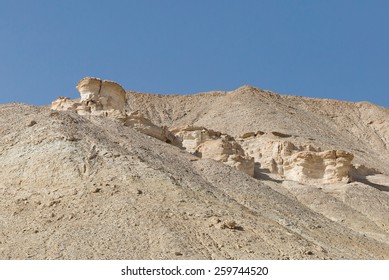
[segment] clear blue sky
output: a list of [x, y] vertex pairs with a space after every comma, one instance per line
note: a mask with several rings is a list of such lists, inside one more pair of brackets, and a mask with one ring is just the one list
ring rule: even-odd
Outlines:
[[292, 1], [230, 0], [142, 0], [134, 1], [33, 0], [0, 0], [0, 103], [19, 102], [39, 105], [48, 104], [59, 96], [79, 97], [74, 85], [85, 76], [93, 76], [116, 81], [129, 90], [153, 93], [179, 93], [186, 94], [212, 90], [232, 90], [246, 84], [286, 94], [356, 101], [368, 101], [389, 107], [389, 1], [298, 0]]

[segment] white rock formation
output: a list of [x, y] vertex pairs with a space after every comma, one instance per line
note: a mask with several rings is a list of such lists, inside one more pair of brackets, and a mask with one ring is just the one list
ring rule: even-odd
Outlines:
[[252, 157], [246, 156], [244, 151], [238, 143], [228, 136], [224, 136], [220, 138], [213, 140], [208, 140], [199, 145], [196, 150], [194, 154], [202, 158], [209, 158], [218, 161], [222, 162], [227, 165], [234, 167], [238, 170], [243, 172], [251, 176], [254, 176], [254, 160]]
[[202, 127], [186, 126], [188, 127], [174, 129], [172, 131], [181, 141], [183, 147], [189, 152], [201, 158], [208, 158], [225, 163], [225, 164], [233, 167], [251, 176], [254, 176], [254, 158], [247, 156], [242, 148], [234, 139], [234, 138], [228, 135]]
[[131, 127], [144, 134], [185, 149], [189, 152], [201, 158], [210, 158], [224, 163], [252, 176], [257, 172], [267, 172], [279, 175], [286, 179], [307, 183], [329, 183], [349, 180], [352, 167], [351, 162], [353, 155], [344, 151], [338, 150], [323, 151], [310, 145], [298, 145], [280, 138], [288, 138], [293, 139], [291, 135], [274, 131], [266, 134], [260, 131], [244, 133], [238, 138], [238, 142], [231, 136], [199, 126], [188, 126], [170, 131], [166, 126], [157, 126], [138, 111], [127, 114], [125, 108], [127, 100], [125, 90], [117, 83], [96, 78], [87, 77], [79, 81], [76, 87], [80, 93], [81, 97], [79, 102], [74, 101], [67, 98], [61, 97], [53, 102], [51, 108], [55, 110], [72, 111], [82, 115], [108, 116], [123, 121], [124, 125]]
[[275, 140], [272, 136], [266, 137], [258, 136], [260, 137], [243, 138], [239, 139], [241, 145], [248, 155], [253, 157], [255, 162], [260, 166], [260, 172], [267, 172], [283, 176], [285, 179], [297, 181], [303, 183], [330, 183], [340, 181], [350, 181], [350, 173], [352, 169], [352, 163], [353, 155], [345, 151], [339, 150], [328, 150], [324, 151], [311, 145], [296, 145], [289, 141]]
[[283, 168], [285, 178], [291, 180], [308, 183], [318, 181], [322, 183], [332, 183], [342, 181], [347, 183], [350, 179], [349, 173], [352, 167], [351, 162], [353, 158], [353, 154], [340, 150], [329, 150], [321, 152], [309, 152], [305, 151], [296, 153], [284, 159]]
[[120, 85], [112, 81], [104, 80], [97, 78], [86, 77], [81, 80], [76, 87], [81, 96], [80, 102], [77, 102], [65, 97], [60, 97], [56, 100], [52, 102], [51, 109], [61, 111], [71, 111], [76, 112], [80, 115], [85, 115], [104, 116], [114, 118], [123, 121], [124, 125], [131, 127], [140, 132], [165, 142], [170, 143], [181, 148], [181, 143], [179, 139], [165, 127], [160, 127], [154, 124], [148, 119], [138, 112], [134, 112], [128, 115], [125, 111], [126, 99], [126, 92]]
[[125, 113], [124, 108], [126, 104], [126, 92], [120, 85], [114, 82], [96, 78], [86, 77], [79, 81], [76, 87], [81, 96], [80, 102], [77, 102], [64, 97], [62, 97], [52, 102], [51, 109], [62, 111], [74, 111], [81, 115], [96, 115], [109, 116], [119, 118], [125, 117]]
[[102, 80], [97, 78], [86, 77], [79, 81], [78, 85], [76, 87], [80, 93], [81, 97], [81, 102], [85, 103], [91, 107], [92, 111], [103, 110], [116, 110], [123, 111], [126, 103], [126, 92], [120, 85], [115, 82], [106, 80]]
[[198, 146], [208, 140], [217, 139], [221, 138], [222, 133], [207, 129], [204, 127], [190, 126], [186, 126], [186, 127], [174, 129], [172, 131], [180, 140], [181, 138], [182, 145], [188, 152], [193, 153], [195, 152]]

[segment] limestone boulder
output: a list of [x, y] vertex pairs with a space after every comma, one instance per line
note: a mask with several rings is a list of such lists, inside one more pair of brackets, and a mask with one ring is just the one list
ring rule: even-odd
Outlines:
[[123, 111], [126, 103], [126, 93], [124, 89], [117, 83], [112, 81], [99, 79], [100, 78], [86, 77], [79, 81], [76, 87], [80, 93], [81, 97], [81, 102], [87, 104], [91, 109], [91, 111], [110, 110], [115, 109], [113, 110]]
[[225, 136], [218, 139], [214, 139], [208, 140], [199, 145], [196, 150], [194, 154], [202, 158], [207, 158], [222, 162], [227, 165], [231, 166], [251, 176], [254, 176], [254, 160], [252, 157], [246, 156], [244, 151], [240, 145], [230, 137]]
[[126, 92], [120, 85], [114, 82], [97, 78], [86, 77], [79, 81], [76, 87], [80, 94], [80, 101], [77, 102], [65, 97], [60, 97], [56, 100], [52, 102], [51, 109], [59, 111], [71, 111], [76, 112], [80, 115], [85, 115], [108, 116], [115, 118], [123, 119], [125, 116]]

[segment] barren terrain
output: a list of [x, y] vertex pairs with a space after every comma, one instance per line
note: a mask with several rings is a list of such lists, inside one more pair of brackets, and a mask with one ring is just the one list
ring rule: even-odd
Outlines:
[[[365, 102], [357, 103], [282, 95], [248, 86], [229, 92], [216, 91], [184, 96], [148, 94], [128, 91], [121, 117], [77, 113], [74, 109], [59, 110], [16, 103], [0, 105], [0, 259], [389, 259], [389, 109]], [[127, 114], [138, 111], [145, 118]], [[185, 144], [194, 146], [192, 153]], [[104, 101], [102, 107], [110, 105]]]

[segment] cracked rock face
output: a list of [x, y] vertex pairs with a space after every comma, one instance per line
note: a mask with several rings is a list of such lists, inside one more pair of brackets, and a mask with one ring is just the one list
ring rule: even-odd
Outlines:
[[124, 89], [118, 84], [112, 81], [103, 80], [96, 78], [87, 77], [79, 81], [76, 87], [80, 93], [81, 97], [81, 101], [91, 106], [92, 110], [116, 110], [123, 111], [126, 103], [126, 93]]
[[119, 114], [124, 114], [124, 109], [126, 102], [126, 92], [120, 85], [114, 82], [96, 78], [86, 77], [79, 82], [76, 87], [79, 92], [81, 97], [80, 102], [73, 101], [68, 98], [62, 97], [52, 102], [51, 109], [61, 111], [74, 111], [81, 115], [98, 115], [118, 117]]
[[120, 120], [124, 123], [125, 126], [131, 127], [140, 132], [147, 135], [176, 146], [181, 147], [181, 142], [165, 127], [160, 127], [154, 124], [142, 114], [138, 112], [133, 112], [128, 115], [125, 111], [125, 107], [127, 99], [125, 90], [118, 84], [114, 82], [97, 78], [86, 77], [81, 80], [76, 87], [80, 94], [80, 102], [77, 102], [65, 97], [60, 97], [52, 103], [51, 109], [59, 111], [71, 111], [76, 112], [80, 115], [90, 115], [108, 117]]
[[324, 184], [336, 182], [348, 182], [350, 179], [350, 174], [353, 167], [351, 162], [354, 157], [351, 153], [341, 150], [328, 150], [322, 151], [321, 147], [315, 147], [311, 145], [298, 145], [288, 141], [276, 140], [262, 136], [246, 139], [241, 139], [240, 142], [246, 153], [254, 158], [255, 163], [259, 165], [261, 172], [270, 173], [280, 175], [285, 179], [296, 181], [302, 183], [319, 183]]

